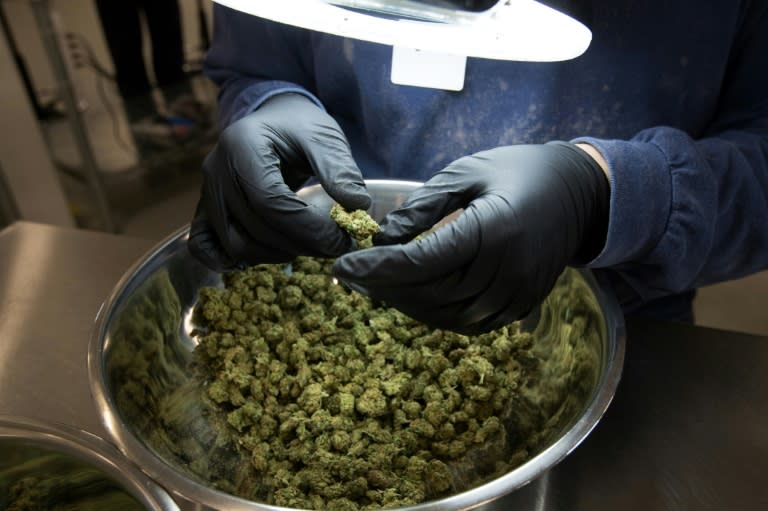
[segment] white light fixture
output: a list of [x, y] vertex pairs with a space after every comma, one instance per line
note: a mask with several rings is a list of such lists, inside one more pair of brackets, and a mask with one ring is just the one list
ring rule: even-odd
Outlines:
[[531, 61], [560, 61], [574, 58], [585, 52], [591, 41], [591, 31], [582, 23], [559, 11], [533, 0], [501, 0], [485, 11], [475, 12], [451, 9], [409, 0], [384, 1], [374, 0], [213, 0], [218, 3], [240, 11], [278, 22], [326, 33], [388, 45], [462, 56], [504, 60]]

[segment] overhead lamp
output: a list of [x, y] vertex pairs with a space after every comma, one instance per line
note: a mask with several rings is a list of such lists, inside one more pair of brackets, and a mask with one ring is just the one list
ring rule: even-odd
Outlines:
[[591, 31], [583, 22], [562, 6], [570, 3], [563, 0], [542, 1], [528, 0], [482, 0], [478, 1], [436, 0], [214, 0], [219, 4], [250, 14], [282, 23], [335, 35], [398, 47], [450, 55], [505, 60], [550, 62], [572, 59], [585, 52], [591, 41]]

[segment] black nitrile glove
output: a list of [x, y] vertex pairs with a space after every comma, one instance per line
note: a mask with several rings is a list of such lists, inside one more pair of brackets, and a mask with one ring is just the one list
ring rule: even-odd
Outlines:
[[190, 228], [188, 246], [194, 256], [214, 270], [224, 270], [257, 263], [288, 262], [298, 255], [329, 257], [338, 256], [354, 247], [354, 241], [329, 217], [329, 213], [307, 203], [293, 192], [314, 175], [331, 198], [348, 209], [367, 209], [371, 202], [360, 171], [353, 160], [348, 142], [335, 120], [304, 96], [296, 94], [283, 94], [270, 99], [254, 112], [234, 123], [223, 132], [214, 150], [208, 155], [203, 164], [204, 178], [200, 201]]
[[[383, 219], [381, 233], [374, 238], [375, 247], [347, 254], [337, 259], [333, 268], [335, 275], [352, 287], [429, 325], [468, 334], [486, 332], [522, 318], [546, 297], [566, 265], [585, 263], [592, 259], [603, 246], [607, 230], [610, 190], [605, 174], [592, 158], [575, 145], [563, 142], [552, 142], [547, 144], [500, 147], [459, 159], [438, 173], [408, 197], [403, 205]], [[431, 227], [445, 216], [461, 207], [465, 209], [458, 218], [417, 241], [408, 241]]]

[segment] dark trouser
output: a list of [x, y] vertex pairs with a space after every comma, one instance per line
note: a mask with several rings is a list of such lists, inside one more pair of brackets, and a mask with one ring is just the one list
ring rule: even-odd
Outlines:
[[169, 101], [190, 90], [183, 68], [184, 57], [179, 4], [177, 0], [95, 0], [103, 30], [114, 64], [118, 89], [125, 102], [127, 112], [130, 119], [134, 120], [155, 112], [151, 96], [152, 86], [149, 79], [143, 56], [141, 13], [143, 12], [149, 32], [152, 47], [151, 51], [153, 68], [156, 85], [162, 89]]

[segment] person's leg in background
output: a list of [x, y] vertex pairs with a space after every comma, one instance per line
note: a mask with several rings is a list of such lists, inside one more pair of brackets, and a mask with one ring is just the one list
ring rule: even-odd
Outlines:
[[157, 105], [153, 96], [153, 86], [148, 73], [143, 50], [143, 39], [142, 8], [143, 0], [95, 0], [102, 28], [113, 63], [117, 88], [120, 93], [139, 162], [147, 162], [156, 155], [159, 149], [164, 149], [173, 143], [173, 137], [167, 124], [159, 118]]
[[138, 0], [96, 0], [96, 6], [108, 48], [112, 58], [115, 71], [116, 83], [124, 104], [129, 123], [134, 124], [156, 114], [156, 108], [152, 96], [152, 88], [147, 73], [143, 57], [142, 30]]
[[171, 102], [184, 94], [191, 94], [192, 90], [187, 76], [184, 70], [184, 52], [180, 10], [178, 0], [141, 0], [152, 44], [152, 52], [153, 68], [157, 84], [165, 94], [171, 96], [165, 99]]
[[173, 130], [175, 136], [182, 138], [192, 136], [193, 132], [207, 127], [209, 115], [204, 105], [196, 99], [189, 77], [184, 69], [185, 60], [180, 8], [178, 0], [143, 0], [142, 4], [152, 43], [153, 68], [157, 85], [161, 89], [166, 105], [167, 114], [165, 120]]

